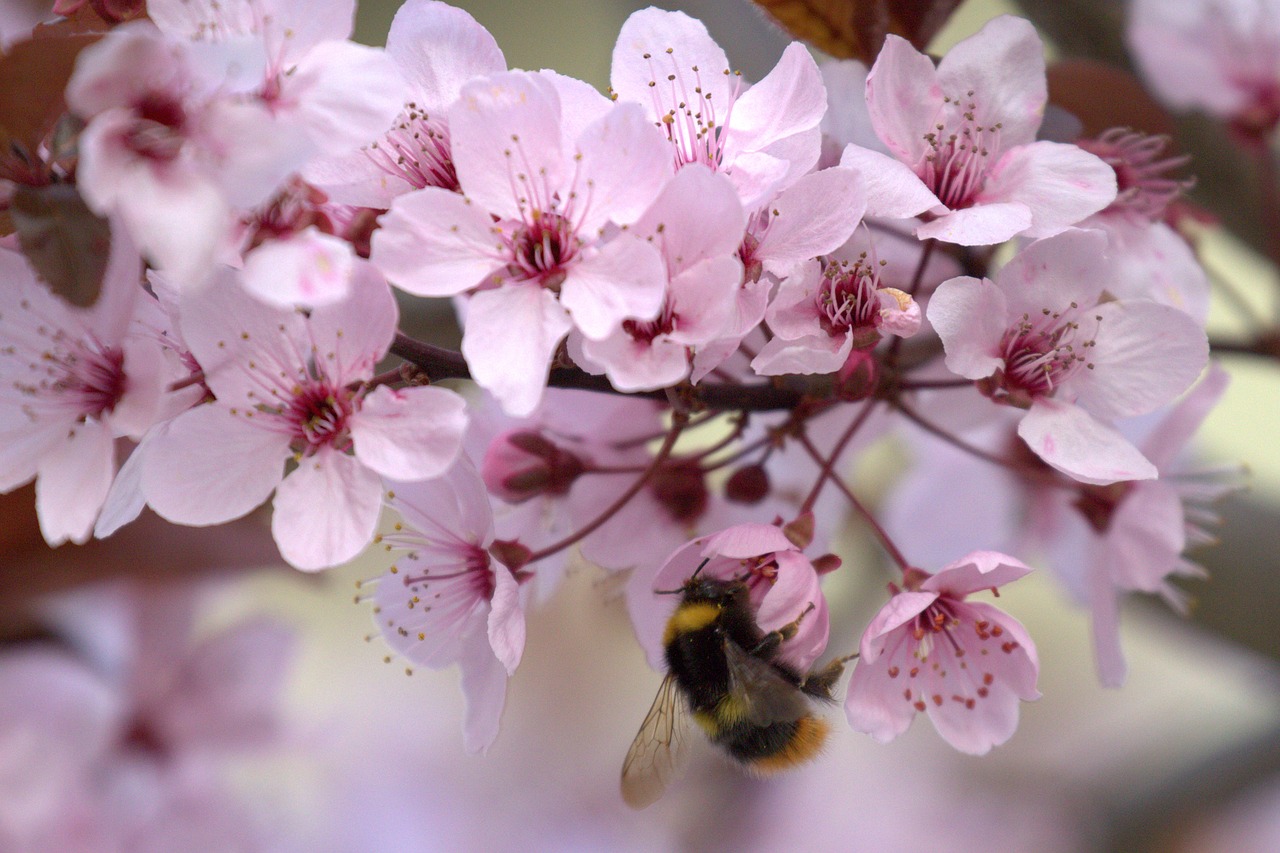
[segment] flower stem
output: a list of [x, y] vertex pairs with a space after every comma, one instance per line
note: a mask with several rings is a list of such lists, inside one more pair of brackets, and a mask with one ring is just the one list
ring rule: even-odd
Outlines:
[[[829, 472], [828, 477], [838, 490], [843, 493], [855, 510], [861, 515], [871, 528], [888, 554], [905, 574], [912, 566], [874, 516], [858, 499], [842, 478], [834, 472]], [[807, 437], [802, 432], [797, 438], [816, 462], [822, 465], [823, 456]]]
[[817, 480], [799, 510], [797, 514], [802, 514], [811, 511], [816, 502], [827, 479], [832, 476], [834, 467], [849, 442], [865, 422], [877, 404], [878, 400], [869, 400], [836, 443], [829, 458], [819, 462], [821, 467]]
[[687, 424], [687, 415], [677, 410], [673, 415], [673, 424], [659, 450], [645, 470], [618, 499], [595, 518], [578, 530], [561, 539], [531, 554], [526, 563], [531, 563], [556, 553], [575, 544], [593, 532], [615, 515], [619, 511], [639, 492], [670, 455], [679, 436]]

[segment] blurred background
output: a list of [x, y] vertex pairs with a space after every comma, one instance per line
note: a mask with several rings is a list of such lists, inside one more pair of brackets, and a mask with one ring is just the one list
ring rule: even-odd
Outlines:
[[[1232, 386], [1202, 432], [1198, 451], [1208, 462], [1244, 462], [1251, 471], [1247, 489], [1222, 503], [1221, 545], [1193, 554], [1212, 577], [1185, 585], [1195, 604], [1189, 621], [1154, 603], [1131, 601], [1122, 624], [1131, 677], [1121, 691], [1099, 688], [1092, 666], [1087, 615], [1068, 606], [1050, 578], [1033, 576], [1007, 590], [1001, 604], [1023, 621], [1040, 647], [1042, 700], [1022, 706], [1022, 724], [1012, 740], [982, 759], [959, 755], [923, 721], [888, 747], [836, 725], [833, 745], [818, 762], [769, 783], [746, 778], [712, 754], [697, 755], [689, 775], [649, 811], [630, 812], [617, 795], [619, 765], [659, 683], [632, 636], [621, 600], [592, 567], [579, 566], [549, 605], [531, 611], [525, 658], [509, 686], [502, 732], [487, 756], [469, 756], [461, 746], [462, 700], [455, 671], [406, 670], [375, 637], [369, 605], [353, 603], [357, 581], [380, 575], [389, 565], [380, 553], [314, 577], [283, 569], [234, 573], [218, 585], [198, 619], [197, 635], [213, 635], [247, 616], [268, 612], [297, 629], [297, 662], [283, 686], [289, 741], [281, 751], [239, 759], [231, 771], [248, 813], [276, 849], [351, 851], [518, 850], [1056, 850], [1280, 851], [1280, 395], [1277, 361], [1228, 355]], [[0, 595], [12, 601], [116, 567], [134, 574], [144, 553], [150, 583], [220, 565], [250, 566], [271, 561], [260, 518], [218, 531], [172, 532], [149, 522], [83, 548], [43, 549], [25, 491], [3, 503], [8, 537]], [[512, 68], [552, 68], [606, 88], [615, 34], [637, 4], [614, 0], [458, 1], [494, 34]], [[967, 0], [930, 49], [939, 54], [999, 13], [1031, 14], [1056, 57], [1088, 55], [1124, 65], [1121, 3]], [[771, 69], [788, 40], [745, 0], [666, 3], [700, 18], [747, 78], [758, 79]], [[1236, 238], [1222, 227], [1205, 236], [1206, 263], [1239, 284], [1240, 296], [1260, 317], [1278, 317], [1276, 272], [1251, 245], [1257, 238], [1244, 217]], [[845, 542], [846, 570], [832, 577], [833, 651], [855, 647], [860, 627], [879, 605], [882, 577], [868, 542]], [[1250, 181], [1249, 170], [1203, 119], [1178, 119], [1178, 140], [1194, 152], [1199, 198], [1217, 212]], [[381, 45], [398, 1], [360, 0], [356, 39]], [[1240, 307], [1217, 299], [1210, 319], [1211, 336], [1247, 333]], [[894, 469], [890, 447], [859, 471], [866, 489], [880, 488]], [[39, 627], [7, 607], [8, 636], [38, 635]], [[417, 327], [446, 341], [452, 332], [424, 314]]]

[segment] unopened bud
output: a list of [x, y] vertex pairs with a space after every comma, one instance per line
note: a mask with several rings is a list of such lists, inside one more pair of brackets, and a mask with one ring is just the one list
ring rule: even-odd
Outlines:
[[666, 509], [672, 519], [679, 522], [692, 522], [700, 518], [706, 510], [709, 501], [704, 472], [696, 461], [664, 464], [653, 476], [650, 482], [651, 495]]
[[766, 470], [762, 464], [752, 464], [740, 468], [731, 475], [725, 486], [725, 496], [727, 500], [738, 503], [750, 505], [758, 503], [768, 495], [770, 490], [770, 481]]
[[851, 402], [865, 399], [875, 393], [878, 384], [879, 367], [874, 355], [869, 350], [853, 349], [837, 374], [835, 393], [840, 399]]
[[842, 561], [840, 557], [832, 553], [828, 553], [813, 559], [812, 564], [815, 570], [818, 575], [824, 575], [833, 572], [841, 567]]
[[563, 495], [586, 468], [583, 461], [574, 454], [563, 449], [534, 431], [521, 429], [499, 435], [487, 448], [481, 467], [482, 478], [491, 493], [510, 503], [519, 503], [541, 494]]

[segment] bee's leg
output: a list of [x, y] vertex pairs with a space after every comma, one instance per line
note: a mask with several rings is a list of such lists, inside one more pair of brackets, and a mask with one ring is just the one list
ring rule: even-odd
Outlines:
[[831, 691], [842, 674], [846, 663], [858, 657], [858, 653], [852, 654], [834, 659], [819, 669], [809, 672], [799, 686], [809, 694], [829, 699]]
[[784, 641], [794, 636], [797, 632], [802, 621], [809, 612], [815, 609], [815, 605], [811, 601], [808, 606], [794, 621], [766, 634], [762, 638], [750, 652], [752, 655], [767, 654], [773, 651]]

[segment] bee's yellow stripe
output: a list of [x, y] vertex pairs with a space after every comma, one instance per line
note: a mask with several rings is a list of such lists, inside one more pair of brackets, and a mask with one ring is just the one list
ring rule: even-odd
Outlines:
[[697, 631], [706, 627], [716, 621], [720, 615], [720, 605], [708, 602], [694, 602], [696, 603], [681, 604], [672, 615], [666, 627], [663, 638], [663, 645], [667, 646], [680, 634]]

